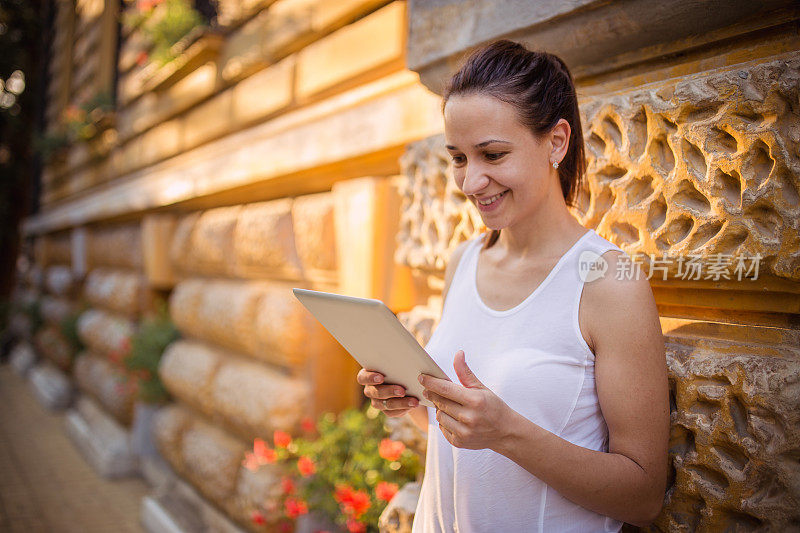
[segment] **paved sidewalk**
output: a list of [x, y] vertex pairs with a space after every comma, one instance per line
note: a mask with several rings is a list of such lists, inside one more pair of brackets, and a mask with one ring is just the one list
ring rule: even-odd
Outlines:
[[11, 532], [140, 533], [144, 530], [139, 524], [140, 499], [149, 491], [146, 484], [140, 477], [109, 481], [98, 476], [79, 453], [67, 435], [63, 415], [49, 412], [37, 402], [27, 382], [13, 372], [6, 363], [0, 366], [0, 532]]

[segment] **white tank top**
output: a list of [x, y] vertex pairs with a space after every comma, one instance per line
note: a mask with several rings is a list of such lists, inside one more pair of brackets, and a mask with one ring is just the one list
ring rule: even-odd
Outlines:
[[[453, 367], [454, 353], [463, 348], [469, 366], [480, 380], [514, 410], [545, 429], [575, 444], [594, 450], [607, 451], [608, 430], [601, 413], [594, 380], [594, 356], [579, 330], [578, 307], [584, 283], [579, 274], [579, 262], [582, 252], [591, 251], [598, 255], [610, 250], [622, 250], [590, 229], [564, 254], [542, 282], [523, 302], [511, 309], [499, 311], [487, 307], [478, 295], [476, 281], [478, 252], [483, 242], [483, 234], [470, 240], [455, 271], [444, 305], [440, 321], [425, 349], [454, 383], [460, 383]], [[412, 528], [413, 533], [448, 532], [472, 533], [485, 532], [596, 532], [619, 531], [622, 523], [584, 508], [568, 500], [510, 459], [489, 449], [475, 450], [456, 448], [447, 441], [438, 426], [434, 409], [428, 408], [429, 417], [425, 473]], [[587, 252], [582, 259], [593, 256]]]

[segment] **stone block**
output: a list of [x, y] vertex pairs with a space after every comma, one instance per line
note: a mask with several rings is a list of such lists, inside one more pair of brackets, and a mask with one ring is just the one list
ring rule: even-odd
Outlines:
[[43, 296], [40, 301], [40, 310], [43, 320], [48, 324], [59, 327], [61, 323], [74, 309], [74, 305], [69, 299], [49, 296]]
[[100, 266], [119, 267], [125, 267], [139, 270], [142, 266], [142, 252], [140, 228], [137, 224], [122, 224], [118, 225], [103, 226], [90, 228], [87, 237], [87, 261], [89, 269]]
[[157, 447], [162, 457], [178, 472], [182, 472], [183, 458], [181, 445], [184, 434], [192, 423], [192, 414], [187, 408], [177, 404], [168, 404], [157, 412], [154, 422], [154, 435]]
[[246, 448], [243, 443], [216, 427], [206, 423], [199, 419], [195, 419], [185, 432], [181, 444], [183, 462], [181, 472], [185, 478], [193, 484], [206, 497], [225, 508], [235, 493], [236, 478]]
[[45, 288], [52, 294], [58, 296], [66, 296], [70, 295], [76, 286], [75, 280], [72, 271], [69, 266], [61, 265], [54, 265], [45, 269]]
[[232, 89], [233, 117], [237, 124], [243, 125], [262, 118], [292, 103], [293, 91], [294, 57], [291, 56], [258, 72], [236, 84]]
[[339, 350], [338, 343], [295, 297], [289, 286], [271, 285], [264, 287], [264, 291], [258, 303], [252, 335], [256, 338], [256, 357], [270, 363], [293, 369], [301, 369], [313, 353], [333, 353]]
[[329, 193], [322, 193], [311, 195], [304, 195], [296, 198], [292, 207], [292, 216], [296, 245], [306, 279], [323, 278], [335, 279], [337, 266], [336, 236], [335, 232], [333, 196]]
[[[143, 133], [138, 140], [136, 154], [136, 163], [134, 168], [149, 165], [174, 155], [185, 148], [187, 135], [183, 119], [173, 119], [162, 122]], [[217, 120], [209, 118], [209, 123]]]
[[239, 216], [234, 235], [232, 240], [237, 271], [240, 275], [251, 277], [262, 276], [297, 279], [301, 276], [301, 268], [294, 237], [295, 232], [291, 213], [292, 207], [292, 199], [283, 199], [273, 201], [250, 204], [244, 206]]
[[176, 287], [170, 299], [170, 314], [177, 328], [185, 334], [251, 355], [256, 353], [256, 337], [253, 332], [258, 301], [263, 293], [262, 287], [258, 284], [229, 280], [207, 280], [194, 279], [181, 282]]
[[193, 108], [182, 119], [184, 131], [185, 147], [193, 147], [219, 136], [231, 130], [234, 125], [232, 118], [233, 106], [232, 91], [225, 91], [214, 96], [209, 100]]
[[38, 358], [32, 346], [27, 341], [22, 341], [18, 343], [10, 350], [9, 361], [12, 368], [19, 376], [27, 376], [29, 372], [36, 364]]
[[73, 371], [74, 377], [78, 387], [85, 393], [91, 396], [112, 416], [123, 426], [129, 427], [132, 421], [133, 409], [136, 393], [128, 387], [126, 381], [119, 371], [107, 360], [102, 357], [85, 352], [76, 358]]
[[180, 221], [171, 246], [170, 255], [174, 265], [180, 272], [211, 275], [223, 275], [233, 272], [234, 245], [234, 233], [239, 215], [242, 209], [240, 206], [218, 208], [187, 216]]
[[48, 324], [39, 329], [34, 337], [34, 344], [38, 352], [61, 370], [66, 371], [70, 369], [74, 355], [73, 348], [66, 340], [61, 332], [60, 327]]
[[68, 408], [72, 402], [74, 390], [68, 377], [56, 367], [47, 363], [42, 363], [31, 369], [28, 375], [31, 387], [37, 400], [46, 408], [53, 411], [58, 411]]
[[111, 479], [136, 475], [138, 468], [136, 457], [131, 450], [127, 432], [118, 423], [91, 400], [84, 396], [80, 396], [77, 401], [75, 407], [67, 412], [65, 422], [68, 434], [81, 453], [98, 474], [106, 478]]
[[258, 362], [248, 361], [232, 354], [191, 341], [179, 341], [172, 344], [165, 353], [159, 368], [159, 374], [170, 393], [212, 420], [229, 428], [250, 441], [260, 435], [271, 435], [274, 430], [293, 431], [308, 412], [308, 386], [301, 380], [293, 379], [278, 371]]
[[[402, 61], [405, 26], [405, 4], [401, 2], [394, 2], [340, 30], [308, 46], [299, 52], [297, 58], [297, 94], [302, 97], [306, 97], [373, 69], [397, 60], [399, 69]], [[363, 46], [366, 42], [371, 43], [369, 47]]]
[[169, 345], [162, 356], [159, 366], [159, 375], [168, 391], [174, 396], [189, 404], [194, 405], [200, 412], [214, 413], [214, 403], [212, 395], [212, 387], [214, 378], [225, 357], [222, 353], [200, 342], [185, 340], [179, 340]]
[[89, 309], [78, 318], [78, 333], [83, 343], [95, 353], [105, 356], [124, 349], [134, 331], [134, 325], [132, 321], [123, 317], [97, 309]]
[[137, 272], [106, 268], [101, 267], [92, 270], [87, 277], [84, 286], [84, 293], [87, 301], [95, 307], [105, 309], [126, 316], [134, 317], [144, 310], [144, 306], [146, 302], [145, 293], [146, 289], [143, 276]]
[[145, 277], [149, 286], [160, 289], [171, 289], [177, 281], [177, 275], [170, 259], [170, 247], [175, 235], [178, 221], [177, 217], [171, 214], [152, 214], [142, 217], [142, 240], [144, 269]]

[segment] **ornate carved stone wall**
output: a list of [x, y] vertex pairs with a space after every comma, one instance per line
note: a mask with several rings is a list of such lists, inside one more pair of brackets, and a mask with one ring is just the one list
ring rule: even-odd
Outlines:
[[[800, 212], [800, 53], [789, 54], [606, 94], [594, 87], [595, 96], [580, 100], [589, 167], [574, 216], [643, 262], [646, 274], [652, 258], [699, 256], [699, 261], [760, 255], [759, 271], [738, 279], [731, 261], [728, 277], [677, 280], [677, 263], [651, 277], [666, 337], [672, 401], [671, 474], [663, 511], [651, 530], [791, 530], [800, 527], [800, 487], [798, 483], [800, 372], [800, 334], [797, 329], [800, 258], [799, 218]], [[449, 173], [442, 135], [410, 145], [403, 160], [406, 182], [397, 260], [412, 267], [429, 288], [429, 302], [400, 317], [424, 344], [430, 336], [441, 305], [436, 295], [447, 259], [458, 243], [474, 235], [481, 221], [456, 190]]]

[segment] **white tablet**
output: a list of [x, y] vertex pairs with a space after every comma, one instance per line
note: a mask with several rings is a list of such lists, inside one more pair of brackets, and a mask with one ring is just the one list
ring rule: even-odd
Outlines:
[[294, 288], [293, 292], [298, 299], [350, 354], [365, 369], [379, 372], [385, 376], [383, 384], [398, 384], [404, 387], [407, 395], [416, 397], [422, 406], [435, 407], [432, 403], [422, 396], [423, 388], [417, 379], [420, 372], [451, 381], [448, 377], [419, 344], [415, 338], [399, 321], [387, 306], [380, 300], [353, 297], [304, 289]]

